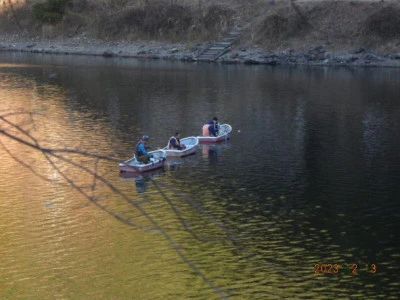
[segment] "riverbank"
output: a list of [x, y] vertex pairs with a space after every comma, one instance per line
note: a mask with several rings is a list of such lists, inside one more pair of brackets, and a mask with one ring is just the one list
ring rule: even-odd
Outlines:
[[228, 51], [217, 59], [215, 63], [225, 63], [277, 65], [400, 67], [400, 2], [392, 0], [379, 1], [367, 0], [341, 1], [311, 0], [296, 0], [280, 1], [268, 0], [243, 2], [234, 0], [227, 0], [216, 6], [213, 2], [204, 2], [202, 6], [194, 5], [194, 1], [184, 1], [179, 4], [167, 2], [149, 1], [142, 5], [129, 1], [117, 5], [112, 1], [101, 4], [95, 1], [70, 1], [60, 22], [52, 23], [43, 23], [34, 18], [29, 3], [21, 6], [5, 6], [0, 14], [0, 51], [12, 51], [51, 54], [80, 55], [92, 55], [108, 57], [139, 58], [187, 61], [197, 61], [197, 56], [212, 43], [220, 41], [230, 32], [239, 30], [238, 37], [233, 43]]
[[[44, 40], [37, 38], [24, 39], [15, 35], [0, 35], [0, 51], [25, 52], [44, 54], [79, 55], [84, 55], [110, 57], [154, 59], [185, 61], [195, 61], [198, 54], [206, 47], [207, 43], [192, 45], [180, 43], [168, 43], [160, 41], [139, 41], [135, 42], [119, 41], [106, 41], [82, 36], [65, 39], [52, 39]], [[347, 51], [333, 52], [326, 49], [323, 45], [309, 48], [305, 51], [292, 48], [279, 51], [266, 51], [260, 48], [240, 46], [234, 47], [227, 53], [219, 58], [215, 63], [222, 63], [231, 64], [235, 63], [242, 64], [285, 65], [335, 66], [382, 67], [400, 67], [400, 52], [382, 55], [370, 51], [362, 47], [351, 49]]]

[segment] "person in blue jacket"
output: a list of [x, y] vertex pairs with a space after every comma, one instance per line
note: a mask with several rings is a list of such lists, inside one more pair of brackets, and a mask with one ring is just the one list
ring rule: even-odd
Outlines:
[[203, 125], [202, 130], [203, 137], [204, 136], [214, 136], [214, 137], [218, 136], [219, 130], [219, 126], [218, 119], [215, 117], [207, 123]]
[[144, 135], [138, 142], [136, 146], [135, 154], [137, 160], [143, 163], [148, 163], [151, 157], [152, 159], [153, 155], [148, 153], [146, 148], [148, 148], [147, 143], [149, 139], [149, 137], [148, 135]]
[[208, 129], [210, 134], [210, 136], [218, 136], [219, 130], [219, 125], [217, 117], [215, 117], [207, 123], [210, 125]]

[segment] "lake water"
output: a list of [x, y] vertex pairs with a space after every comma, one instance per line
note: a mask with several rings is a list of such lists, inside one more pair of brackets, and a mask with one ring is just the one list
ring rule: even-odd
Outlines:
[[[186, 63], [161, 61], [10, 53], [0, 53], [0, 297], [4, 299], [383, 299], [398, 299], [400, 289], [399, 214], [400, 208], [400, 73], [398, 69], [277, 67]], [[164, 147], [175, 130], [180, 130], [182, 137], [200, 134], [202, 125], [215, 116], [234, 127], [230, 139], [218, 145], [200, 146], [195, 155], [168, 162], [164, 169], [141, 178], [119, 175], [118, 162], [129, 158], [138, 139], [144, 134], [149, 134], [152, 149]], [[86, 153], [111, 157], [115, 160], [92, 156]], [[39, 151], [38, 146], [54, 151]]]

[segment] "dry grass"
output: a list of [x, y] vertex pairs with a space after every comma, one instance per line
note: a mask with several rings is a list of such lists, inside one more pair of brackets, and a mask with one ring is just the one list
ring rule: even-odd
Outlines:
[[[94, 37], [107, 39], [140, 40], [150, 39], [156, 40], [188, 42], [214, 40], [219, 38], [238, 24], [244, 25], [244, 32], [240, 43], [244, 46], [258, 46], [268, 50], [275, 50], [285, 48], [305, 49], [321, 45], [334, 51], [363, 45], [383, 51], [395, 51], [400, 44], [400, 1], [388, 0], [356, 0], [352, 1], [308, 0], [222, 0], [217, 2], [210, 0], [71, 0], [61, 26], [53, 26], [53, 36], [73, 36], [83, 34]], [[13, 13], [7, 6], [0, 15], [0, 32], [17, 33], [21, 31], [16, 24], [16, 18], [30, 36], [44, 34], [42, 24], [34, 21], [29, 11], [29, 6], [16, 6]]]
[[122, 11], [116, 11], [111, 13], [107, 11], [98, 14], [96, 35], [116, 39], [160, 39], [172, 41], [186, 41], [194, 39], [203, 40], [212, 39], [216, 38], [219, 34], [226, 32], [231, 24], [231, 19], [233, 15], [233, 11], [228, 8], [216, 5], [207, 7], [200, 13], [196, 10], [184, 5], [178, 4], [169, 4], [162, 2], [157, 3], [148, 3], [143, 6], [132, 6]]
[[247, 27], [247, 34], [253, 38], [248, 40], [247, 44], [257, 44], [266, 49], [275, 50], [286, 48], [292, 48], [304, 50], [321, 45], [333, 51], [339, 51], [362, 45], [381, 51], [395, 51], [394, 45], [400, 46], [399, 34], [400, 30], [400, 3], [395, 1], [364, 1], [287, 1], [278, 3]]
[[363, 32], [364, 36], [374, 35], [386, 39], [395, 38], [400, 36], [400, 8], [385, 7], [370, 15], [366, 20]]

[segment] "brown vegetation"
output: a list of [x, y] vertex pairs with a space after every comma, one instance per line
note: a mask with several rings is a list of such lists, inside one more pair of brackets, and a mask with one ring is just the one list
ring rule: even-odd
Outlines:
[[[252, 0], [248, 1], [230, 0], [219, 1], [217, 5], [210, 0], [69, 0], [64, 18], [59, 24], [44, 24], [34, 19], [31, 8], [33, 1], [18, 0], [13, 6], [5, 4], [0, 9], [0, 33], [23, 33], [27, 36], [39, 36], [43, 38], [79, 36], [83, 34], [88, 37], [112, 40], [136, 41], [141, 40], [156, 40], [187, 43], [200, 42], [221, 38], [225, 33], [240, 26], [244, 30], [239, 45], [273, 50], [291, 48], [304, 49], [321, 45], [335, 51], [363, 45], [381, 52], [398, 51], [400, 44], [400, 2], [392, 0], [356, 0], [352, 1], [304, 0]], [[25, 1], [26, 5], [16, 5]]]
[[362, 45], [382, 51], [398, 51], [400, 44], [399, 34], [400, 30], [400, 2], [384, 1], [284, 1], [268, 11], [247, 27], [248, 35], [254, 38], [246, 42], [260, 45], [264, 48], [275, 50], [279, 48], [287, 48], [306, 49], [310, 47], [322, 45], [333, 50], [343, 50]]
[[200, 40], [213, 39], [221, 32], [225, 32], [231, 23], [231, 17], [233, 14], [230, 9], [215, 5], [209, 7], [200, 15], [190, 8], [190, 7], [178, 4], [168, 4], [164, 2], [153, 4], [148, 3], [141, 7], [132, 7], [123, 11], [119, 11], [109, 15], [105, 14], [100, 15], [96, 32], [99, 37], [107, 37], [117, 39], [161, 39], [171, 41], [188, 41], [196, 39]]
[[365, 23], [365, 28], [364, 32], [364, 36], [373, 35], [386, 39], [395, 38], [400, 36], [400, 8], [386, 7], [379, 10], [373, 14], [368, 17]]

